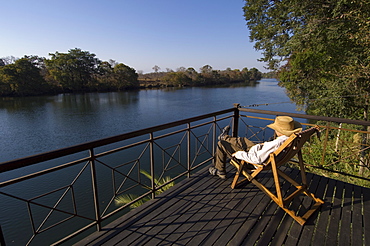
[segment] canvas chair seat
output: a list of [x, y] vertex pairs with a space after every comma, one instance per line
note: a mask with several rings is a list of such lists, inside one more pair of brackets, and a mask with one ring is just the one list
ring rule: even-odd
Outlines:
[[[292, 134], [277, 150], [270, 154], [268, 159], [262, 164], [255, 164], [233, 158], [231, 159], [230, 163], [237, 168], [237, 171], [231, 186], [234, 190], [238, 185], [247, 181], [251, 182], [264, 192], [279, 206], [301, 225], [304, 225], [309, 217], [324, 203], [321, 199], [316, 198], [314, 194], [308, 191], [306, 175], [302, 155], [301, 149], [306, 141], [315, 133], [319, 132], [318, 127], [314, 127], [301, 132]], [[294, 198], [302, 193], [311, 199], [314, 202], [304, 215], [300, 216], [294, 211], [288, 207], [288, 206]], [[287, 163], [296, 155], [298, 156], [301, 180], [299, 183], [280, 170], [279, 167]], [[257, 180], [259, 176], [258, 175], [263, 171], [267, 171], [272, 170], [276, 192], [273, 192]], [[283, 197], [279, 177], [283, 178], [294, 186], [295, 186], [296, 190], [286, 197]], [[239, 180], [241, 176], [245, 176], [244, 180]]]

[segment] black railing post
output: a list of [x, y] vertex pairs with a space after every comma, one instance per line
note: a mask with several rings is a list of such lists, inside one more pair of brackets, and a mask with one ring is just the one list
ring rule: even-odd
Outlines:
[[6, 244], [5, 243], [5, 239], [2, 231], [1, 224], [0, 227], [0, 244], [1, 246], [5, 246]]
[[325, 140], [323, 144], [323, 148], [321, 161], [320, 166], [324, 166], [325, 162], [325, 155], [328, 143], [329, 135], [330, 126], [330, 122], [328, 121], [327, 120], [326, 129]]
[[187, 123], [187, 170], [188, 172], [187, 177], [190, 178], [191, 174], [191, 128], [190, 123]]
[[238, 135], [239, 117], [240, 116], [239, 114], [239, 110], [240, 104], [234, 103], [234, 109], [233, 122], [232, 135], [233, 137], [237, 137]]
[[[217, 132], [217, 120], [216, 116], [213, 116], [213, 137], [214, 135], [213, 140], [212, 149], [212, 153], [214, 153], [213, 157], [215, 156], [217, 146], [218, 142], [217, 135], [216, 136]], [[213, 158], [213, 165], [216, 164], [214, 163], [215, 159]]]
[[152, 193], [151, 195], [153, 200], [155, 197], [155, 192], [156, 188], [155, 187], [155, 183], [154, 179], [155, 175], [154, 162], [155, 162], [154, 157], [154, 139], [153, 132], [151, 132], [150, 135], [150, 161], [151, 179], [151, 183]]
[[101, 229], [101, 220], [99, 204], [98, 190], [97, 183], [96, 170], [95, 163], [95, 159], [94, 150], [92, 149], [90, 149], [90, 163], [92, 179], [92, 183], [93, 195], [95, 211], [95, 217], [97, 225], [97, 230], [100, 231]]

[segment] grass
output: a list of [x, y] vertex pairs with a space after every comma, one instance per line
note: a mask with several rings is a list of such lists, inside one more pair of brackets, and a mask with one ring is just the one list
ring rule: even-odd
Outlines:
[[[154, 177], [154, 182], [157, 186], [161, 186], [167, 183], [169, 183], [168, 184], [159, 189], [155, 192], [156, 196], [162, 193], [170, 188], [174, 186], [175, 182], [170, 182], [171, 178], [171, 177], [168, 176], [163, 178], [157, 179], [159, 178]], [[118, 206], [122, 206], [132, 202], [133, 201], [137, 199], [138, 199], [139, 195], [135, 194], [126, 194], [116, 197], [115, 199], [115, 204]], [[132, 209], [140, 206], [151, 199], [151, 196], [148, 196], [138, 200], [130, 205], [131, 210]], [[152, 180], [152, 175], [148, 173], [148, 172], [144, 170], [140, 170], [140, 173], [150, 180]], [[146, 188], [148, 187], [143, 187]]]

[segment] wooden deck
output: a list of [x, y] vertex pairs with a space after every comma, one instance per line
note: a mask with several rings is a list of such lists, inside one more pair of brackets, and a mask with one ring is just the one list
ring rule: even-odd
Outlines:
[[[132, 211], [106, 227], [101, 232], [97, 232], [81, 241], [76, 245], [270, 245], [360, 245], [370, 245], [370, 189], [365, 188], [315, 175], [308, 174], [308, 179], [311, 183], [309, 190], [326, 202], [307, 222], [305, 226], [301, 226], [286, 214], [261, 191], [251, 184], [247, 184], [240, 188], [234, 190], [230, 188], [232, 172], [228, 174], [229, 178], [225, 181], [209, 175], [206, 168], [190, 178], [180, 182], [173, 188], [167, 191], [157, 198]], [[298, 198], [292, 202], [291, 206], [304, 208], [308, 199]], [[269, 186], [273, 183], [270, 174], [266, 174], [262, 182]], [[299, 171], [292, 169], [285, 169], [292, 176], [297, 176]], [[289, 193], [289, 188], [285, 182], [282, 189]]]

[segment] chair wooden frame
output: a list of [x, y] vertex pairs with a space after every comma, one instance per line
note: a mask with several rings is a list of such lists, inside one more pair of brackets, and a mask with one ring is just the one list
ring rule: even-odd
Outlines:
[[[319, 132], [318, 127], [313, 127], [299, 133], [292, 134], [277, 150], [270, 154], [269, 158], [262, 164], [258, 165], [247, 162], [243, 160], [231, 159], [230, 163], [237, 168], [237, 171], [231, 186], [233, 189], [240, 184], [246, 181], [250, 181], [269, 196], [272, 200], [295, 220], [301, 225], [305, 224], [307, 220], [324, 202], [322, 199], [316, 198], [314, 194], [308, 191], [306, 174], [302, 156], [301, 149], [306, 141], [315, 133]], [[313, 200], [314, 202], [308, 210], [303, 216], [298, 216], [296, 211], [291, 210], [287, 207], [294, 198], [302, 193]], [[296, 155], [298, 156], [301, 178], [301, 184], [295, 181], [278, 168], [292, 159]], [[263, 171], [267, 171], [272, 170], [276, 192], [275, 194], [257, 180], [259, 174]], [[294, 186], [295, 186], [296, 190], [285, 198], [283, 197], [279, 177], [283, 178]], [[244, 180], [238, 181], [241, 175], [245, 176]], [[250, 168], [252, 164], [256, 168]]]

